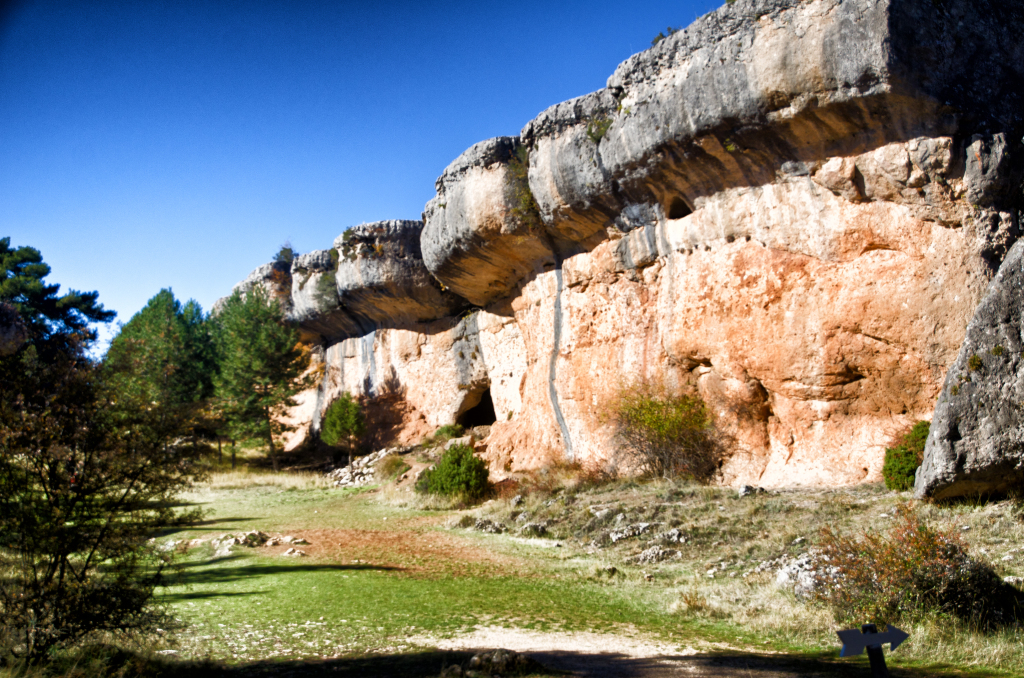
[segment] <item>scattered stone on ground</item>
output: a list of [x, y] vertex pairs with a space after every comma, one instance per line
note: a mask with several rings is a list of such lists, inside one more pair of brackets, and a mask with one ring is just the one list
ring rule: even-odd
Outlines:
[[498, 649], [476, 654], [464, 665], [455, 665], [445, 668], [441, 674], [442, 678], [481, 678], [493, 676], [501, 676], [520, 675], [540, 672], [546, 670], [544, 666], [527, 656], [513, 651], [502, 649]]
[[473, 528], [478, 531], [494, 534], [500, 534], [506, 531], [505, 527], [492, 521], [485, 519], [479, 519], [474, 523]]
[[[221, 557], [229, 555], [233, 546], [243, 546], [248, 548], [267, 547], [272, 547], [284, 544], [307, 545], [311, 543], [305, 539], [288, 536], [272, 536], [259, 530], [242, 533], [242, 535], [224, 534], [210, 542], [214, 549], [214, 557]], [[206, 543], [202, 540], [193, 540], [188, 543], [190, 547], [199, 544]]]
[[474, 436], [470, 435], [449, 439], [444, 446], [444, 450], [448, 450], [455, 446], [460, 445], [472, 447], [474, 440]]
[[658, 534], [654, 540], [669, 543], [673, 543], [678, 544], [685, 543], [687, 539], [686, 535], [678, 528], [674, 528], [662, 533]]
[[627, 526], [621, 529], [612, 531], [608, 534], [608, 538], [613, 544], [625, 539], [633, 538], [648, 532], [655, 523], [635, 523]]
[[538, 522], [526, 523], [520, 530], [520, 534], [524, 536], [544, 536], [547, 532], [548, 526], [546, 522], [542, 523]]
[[304, 557], [308, 555], [304, 551], [293, 548], [288, 548], [283, 554], [284, 556], [293, 557]]
[[792, 559], [779, 558], [784, 561], [776, 573], [776, 585], [781, 588], [790, 588], [797, 597], [806, 598], [811, 597], [824, 576], [828, 578], [836, 576], [836, 568], [827, 566], [821, 559], [818, 553], [813, 550]]

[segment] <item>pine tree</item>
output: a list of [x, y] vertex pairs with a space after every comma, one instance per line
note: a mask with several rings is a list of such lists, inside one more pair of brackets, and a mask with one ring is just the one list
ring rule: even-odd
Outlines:
[[160, 408], [119, 397], [108, 384], [110, 374], [87, 356], [95, 333], [88, 323], [113, 316], [96, 302], [96, 292], [58, 295], [59, 287], [43, 282], [50, 270], [36, 249], [25, 247], [12, 250], [8, 238], [0, 239], [0, 302], [15, 310], [27, 332], [18, 346], [0, 356], [0, 573], [0, 654], [40, 658], [56, 647], [72, 645], [92, 637], [145, 633], [171, 620], [149, 605], [167, 555], [156, 552], [151, 540], [157, 530], [189, 517], [176, 509], [175, 495], [202, 472], [193, 454], [161, 436], [153, 421], [161, 415]]
[[160, 435], [166, 437], [190, 436], [194, 441], [197, 430], [208, 431], [215, 428], [203, 406], [213, 391], [213, 378], [216, 367], [214, 352], [208, 325], [200, 307], [193, 300], [183, 307], [170, 290], [164, 289], [152, 298], [121, 330], [111, 343], [104, 360], [108, 383], [121, 405], [120, 410], [156, 409], [153, 421], [161, 430]]
[[110, 321], [116, 314], [97, 303], [98, 292], [71, 291], [59, 296], [59, 284], [47, 285], [43, 279], [52, 272], [37, 249], [25, 246], [11, 249], [9, 237], [0, 238], [0, 302], [6, 302], [16, 310], [26, 326], [30, 346], [45, 358], [68, 348], [69, 344], [93, 341], [96, 335], [89, 323]]
[[321, 428], [321, 441], [333, 447], [344, 446], [348, 454], [348, 463], [352, 462], [352, 453], [356, 440], [364, 434], [366, 429], [365, 418], [359, 403], [349, 393], [345, 392], [330, 405], [325, 414]]
[[306, 375], [309, 365], [309, 355], [299, 344], [297, 331], [286, 323], [279, 305], [262, 287], [256, 286], [244, 295], [237, 291], [229, 298], [215, 319], [220, 372], [216, 380], [216, 398], [234, 438], [260, 440], [266, 443], [274, 469], [278, 470], [276, 440], [284, 433], [295, 429], [283, 420], [288, 409], [296, 404], [295, 396], [313, 385], [312, 375]]

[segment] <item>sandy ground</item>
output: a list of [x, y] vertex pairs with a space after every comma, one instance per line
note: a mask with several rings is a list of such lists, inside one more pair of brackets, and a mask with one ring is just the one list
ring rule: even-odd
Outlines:
[[858, 667], [768, 654], [752, 654], [725, 647], [703, 647], [699, 650], [689, 646], [675, 646], [637, 636], [588, 632], [546, 632], [527, 629], [490, 626], [479, 627], [470, 633], [450, 638], [415, 636], [407, 640], [413, 644], [447, 650], [481, 651], [502, 648], [527, 654], [548, 668], [586, 678], [666, 678], [681, 676], [716, 678], [733, 677], [758, 678], [789, 678], [797, 676], [821, 676], [856, 675]]

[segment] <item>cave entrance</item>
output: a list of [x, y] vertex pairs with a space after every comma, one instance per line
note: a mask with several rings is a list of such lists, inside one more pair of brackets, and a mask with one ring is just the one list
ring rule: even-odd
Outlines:
[[460, 424], [464, 429], [470, 429], [478, 426], [493, 425], [496, 421], [496, 415], [489, 387], [479, 395], [479, 401], [457, 416], [456, 423]]
[[692, 210], [688, 204], [680, 197], [675, 197], [670, 204], [666, 215], [668, 219], [679, 219], [692, 214]]

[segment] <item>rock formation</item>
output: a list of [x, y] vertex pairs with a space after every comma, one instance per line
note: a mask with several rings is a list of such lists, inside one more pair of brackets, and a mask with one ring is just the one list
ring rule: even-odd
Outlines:
[[968, 326], [966, 336], [957, 358], [949, 370], [933, 418], [926, 447], [924, 461], [917, 474], [915, 492], [918, 497], [946, 498], [956, 496], [1003, 492], [1024, 481], [1024, 326], [1024, 241], [1018, 241], [1010, 251]]
[[311, 420], [342, 390], [390, 400], [401, 413], [394, 427], [400, 443], [452, 420], [496, 419], [486, 446], [494, 469], [516, 469], [564, 458], [590, 464], [614, 461], [614, 431], [607, 414], [618, 390], [644, 379], [699, 392], [737, 437], [737, 451], [724, 469], [724, 482], [763, 485], [855, 483], [879, 478], [884, 448], [896, 431], [931, 412], [979, 300], [1019, 232], [1024, 122], [1024, 9], [994, 0], [736, 0], [620, 64], [604, 89], [552, 107], [527, 124], [518, 138], [497, 138], [474, 145], [445, 169], [420, 222], [386, 222], [353, 227], [329, 251], [297, 256], [289, 271], [264, 266], [246, 281], [274, 288], [309, 342], [323, 346], [324, 375]]

